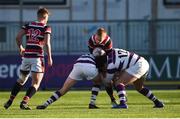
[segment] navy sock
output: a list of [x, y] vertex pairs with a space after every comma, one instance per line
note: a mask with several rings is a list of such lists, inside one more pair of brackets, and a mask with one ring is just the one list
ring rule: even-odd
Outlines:
[[139, 91], [141, 94], [145, 96], [149, 99], [153, 101], [153, 102], [157, 100], [157, 99], [154, 95], [149, 89], [144, 87], [145, 88], [143, 88]]
[[18, 83], [19, 82], [16, 82], [12, 89], [10, 97], [10, 100], [13, 101], [16, 96], [22, 88], [23, 86]]
[[62, 96], [60, 92], [58, 91], [54, 92], [53, 95], [43, 104], [47, 106], [51, 104], [57, 100]]

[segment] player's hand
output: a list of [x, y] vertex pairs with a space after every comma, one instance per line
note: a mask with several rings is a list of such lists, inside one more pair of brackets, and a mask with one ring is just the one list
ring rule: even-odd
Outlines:
[[52, 58], [48, 58], [48, 66], [50, 66], [51, 67], [53, 63], [53, 62]]
[[20, 55], [23, 56], [25, 51], [25, 50], [22, 46], [20, 49]]

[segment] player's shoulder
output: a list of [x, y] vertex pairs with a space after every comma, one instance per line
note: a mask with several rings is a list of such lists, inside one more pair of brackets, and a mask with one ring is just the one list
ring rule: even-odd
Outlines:
[[47, 28], [51, 28], [50, 24], [45, 24], [46, 29]]
[[94, 41], [95, 37], [95, 35], [91, 35], [89, 39], [89, 41]]
[[84, 54], [79, 57], [93, 58], [94, 60], [94, 56], [92, 54], [86, 53], [88, 54]]

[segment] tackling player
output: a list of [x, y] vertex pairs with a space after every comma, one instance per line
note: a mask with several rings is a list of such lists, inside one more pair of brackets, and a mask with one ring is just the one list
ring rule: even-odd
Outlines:
[[[106, 53], [107, 55], [110, 51], [111, 53], [112, 48], [113, 44], [112, 46], [112, 41], [110, 37], [109, 35], [108, 37], [107, 31], [103, 28], [98, 28], [95, 34], [91, 36], [89, 40], [88, 41], [88, 47], [91, 54], [92, 54], [92, 53], [95, 48], [99, 48], [103, 49]], [[89, 108], [93, 109], [94, 108], [98, 108], [95, 104], [97, 93], [100, 89], [100, 85], [94, 85], [92, 88], [92, 93], [91, 100], [89, 104]], [[105, 89], [111, 99], [111, 101], [112, 107], [117, 105], [116, 101], [113, 95], [113, 90], [112, 85], [114, 85], [109, 83], [109, 85], [107, 85], [106, 84]]]
[[[105, 73], [103, 69], [104, 68], [108, 68], [106, 67], [107, 61], [107, 56], [105, 55], [98, 57], [98, 59], [94, 58], [91, 54], [86, 54], [88, 55], [83, 55], [78, 58], [75, 63], [71, 72], [65, 82], [62, 88], [54, 92], [54, 94], [42, 105], [37, 106], [37, 109], [44, 109], [48, 107], [51, 104], [60, 98], [61, 96], [65, 95], [76, 82], [79, 81], [84, 80], [82, 79], [90, 80], [94, 81], [95, 84], [100, 85], [98, 84], [102, 81], [98, 80], [101, 79], [103, 73]], [[97, 60], [101, 60], [101, 62], [97, 62]]]
[[103, 28], [98, 28], [96, 34], [92, 35], [88, 41], [88, 47], [91, 54], [92, 54], [93, 50], [98, 47], [102, 48], [106, 53], [107, 55], [110, 51], [111, 53], [112, 48], [113, 44], [112, 46], [112, 41], [110, 37], [110, 35], [109, 37], [105, 29]]
[[[19, 78], [12, 89], [10, 97], [8, 101], [4, 104], [4, 109], [8, 109], [11, 105], [16, 96], [22, 88], [28, 79], [30, 72], [31, 74], [32, 80], [32, 84], [28, 89], [21, 103], [20, 104], [20, 108], [25, 110], [29, 110], [32, 109], [28, 106], [28, 102], [31, 97], [35, 94], [38, 89], [44, 74], [45, 68], [43, 47], [47, 48], [48, 64], [50, 66], [52, 66], [51, 47], [50, 41], [51, 27], [47, 25], [48, 18], [49, 14], [48, 10], [45, 8], [40, 8], [37, 12], [37, 21], [33, 21], [21, 27], [23, 28], [18, 32], [16, 39], [17, 45], [19, 49], [20, 54], [22, 57], [22, 62], [20, 68], [20, 76]], [[22, 44], [22, 40], [23, 36], [26, 36], [26, 45], [25, 50]]]
[[154, 95], [148, 88], [144, 87], [144, 82], [149, 69], [149, 63], [142, 57], [134, 53], [121, 49], [114, 48], [112, 51], [108, 56], [109, 60], [108, 59], [109, 64], [108, 65], [106, 81], [113, 80], [115, 83], [116, 89], [120, 100], [120, 104], [113, 108], [128, 108], [127, 104], [126, 103], [126, 99], [125, 94], [126, 96], [125, 87], [127, 85], [133, 83], [133, 84], [138, 92], [145, 96], [152, 101], [153, 101], [155, 109], [156, 108], [160, 108], [164, 107], [164, 104], [155, 97]]

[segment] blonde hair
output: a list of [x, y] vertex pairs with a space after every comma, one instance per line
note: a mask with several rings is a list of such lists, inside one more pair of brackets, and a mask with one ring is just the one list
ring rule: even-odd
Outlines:
[[100, 37], [101, 39], [102, 35], [102, 34], [106, 33], [107, 34], [106, 30], [103, 28], [98, 28], [96, 33], [98, 37]]
[[40, 8], [37, 12], [37, 17], [40, 18], [45, 18], [46, 13], [48, 15], [50, 15], [49, 11], [45, 8]]

